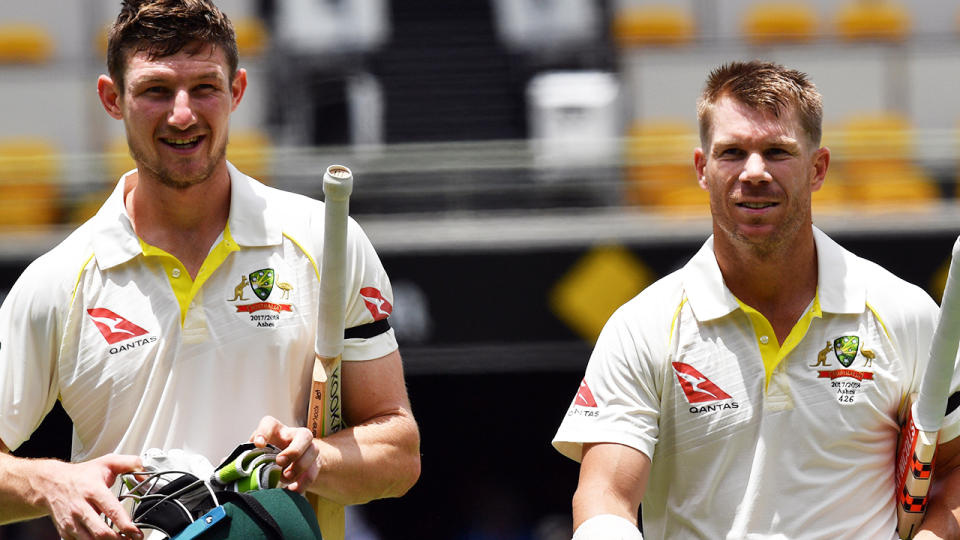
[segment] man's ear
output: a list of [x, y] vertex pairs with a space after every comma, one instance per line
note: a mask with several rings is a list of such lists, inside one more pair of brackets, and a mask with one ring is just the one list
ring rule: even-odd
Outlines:
[[702, 189], [707, 190], [708, 186], [705, 175], [705, 169], [707, 161], [706, 155], [703, 149], [698, 147], [694, 152], [694, 164], [699, 185]]
[[247, 85], [247, 73], [245, 69], [241, 68], [237, 72], [231, 84], [232, 104], [231, 112], [232, 111], [236, 110], [245, 92]]
[[98, 95], [103, 106], [109, 115], [118, 120], [123, 118], [121, 103], [120, 105], [121, 96], [113, 80], [106, 75], [100, 75], [98, 79], [97, 86]]
[[818, 191], [823, 185], [830, 161], [830, 150], [826, 147], [821, 147], [814, 153], [813, 160], [813, 176], [811, 180], [811, 191]]

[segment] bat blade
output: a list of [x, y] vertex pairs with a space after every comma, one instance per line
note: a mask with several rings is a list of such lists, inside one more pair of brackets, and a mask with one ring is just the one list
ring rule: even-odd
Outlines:
[[960, 237], [954, 245], [938, 321], [931, 343], [928, 363], [921, 382], [919, 394], [909, 396], [906, 418], [901, 427], [896, 458], [896, 489], [898, 533], [902, 539], [909, 540], [919, 527], [927, 507], [929, 490], [933, 477], [935, 456], [941, 425], [946, 412], [947, 402], [960, 340], [960, 250]]
[[939, 432], [919, 430], [915, 419], [916, 395], [912, 395], [909, 404], [908, 416], [901, 429], [898, 447], [896, 471], [897, 487], [896, 492], [898, 531], [900, 538], [907, 540], [913, 537], [923, 519], [927, 505]]

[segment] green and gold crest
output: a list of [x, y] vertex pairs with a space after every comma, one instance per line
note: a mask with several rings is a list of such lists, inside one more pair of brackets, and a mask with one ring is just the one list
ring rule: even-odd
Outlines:
[[857, 355], [859, 344], [859, 336], [842, 336], [834, 340], [833, 346], [835, 354], [839, 362], [845, 367], [849, 367], [854, 361]]
[[266, 300], [269, 296], [274, 286], [275, 276], [275, 271], [271, 268], [255, 271], [249, 274], [249, 279], [251, 287], [256, 296], [262, 300]]

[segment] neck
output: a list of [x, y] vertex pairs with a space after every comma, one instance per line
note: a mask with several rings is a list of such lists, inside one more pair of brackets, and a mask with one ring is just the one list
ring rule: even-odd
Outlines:
[[788, 241], [769, 251], [761, 251], [745, 245], [738, 245], [728, 241], [715, 241], [725, 236], [715, 235], [714, 251], [726, 285], [738, 299], [757, 310], [766, 317], [773, 327], [781, 343], [815, 296], [818, 282], [817, 254], [811, 227], [806, 227]]
[[172, 187], [139, 172], [128, 178], [125, 188], [125, 206], [138, 236], [144, 241], [177, 257], [194, 277], [201, 264], [226, 225], [230, 207], [230, 179], [225, 165], [205, 181], [185, 188]]

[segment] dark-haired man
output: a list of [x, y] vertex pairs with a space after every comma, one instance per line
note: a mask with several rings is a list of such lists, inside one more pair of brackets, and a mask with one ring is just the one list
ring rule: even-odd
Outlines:
[[[0, 497], [0, 523], [49, 515], [64, 538], [116, 538], [142, 535], [110, 491], [117, 475], [141, 468], [139, 454], [151, 448], [184, 450], [216, 462], [242, 441], [282, 448], [277, 461], [291, 490], [309, 491], [335, 503], [350, 504], [403, 494], [419, 477], [419, 433], [408, 402], [397, 344], [386, 318], [392, 298], [390, 283], [369, 241], [353, 221], [348, 231], [348, 333], [342, 362], [343, 413], [348, 428], [319, 440], [304, 427], [318, 328], [319, 257], [322, 250], [323, 203], [269, 188], [242, 174], [225, 160], [230, 113], [242, 102], [248, 75], [238, 65], [235, 35], [229, 19], [209, 0], [125, 0], [108, 39], [108, 72], [97, 80], [99, 97], [108, 115], [124, 122], [129, 148], [138, 168], [124, 175], [98, 214], [24, 272], [0, 309]], [[58, 398], [74, 424], [72, 463], [17, 458], [6, 453], [26, 440]], [[343, 535], [342, 523], [322, 523], [325, 539]], [[117, 529], [112, 531], [99, 514], [107, 515]]]

